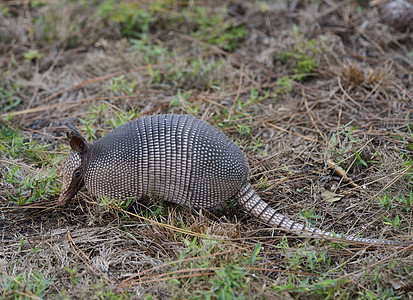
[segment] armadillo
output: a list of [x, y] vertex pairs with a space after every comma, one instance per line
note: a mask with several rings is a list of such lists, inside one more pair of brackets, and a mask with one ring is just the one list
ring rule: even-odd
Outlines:
[[[102, 138], [89, 144], [73, 125], [67, 124], [71, 131], [67, 133], [72, 150], [64, 167], [62, 191], [58, 201], [58, 206], [63, 206], [85, 185], [91, 194], [99, 199], [105, 197], [109, 199], [124, 200], [132, 197], [138, 200], [144, 196], [155, 195], [169, 201], [185, 207], [211, 209], [231, 197], [241, 205], [243, 209], [267, 225], [292, 232], [301, 236], [320, 238], [335, 238], [335, 234], [307, 226], [303, 223], [293, 221], [284, 215], [279, 213], [259, 197], [248, 181], [249, 166], [241, 149], [218, 129], [192, 116], [168, 114], [150, 116], [131, 121], [115, 129]], [[341, 237], [349, 241], [372, 244], [392, 244], [397, 242], [342, 235]]]

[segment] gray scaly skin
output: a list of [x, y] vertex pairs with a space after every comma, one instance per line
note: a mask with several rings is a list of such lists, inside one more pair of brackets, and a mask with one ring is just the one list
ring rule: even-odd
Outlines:
[[[248, 212], [261, 221], [273, 227], [282, 229], [308, 237], [329, 238], [336, 237], [332, 233], [309, 227], [293, 221], [278, 213], [259, 197], [252, 188], [248, 180], [249, 165], [241, 150], [226, 136], [216, 128], [194, 117], [186, 115], [156, 115], [135, 120], [115, 129], [104, 137], [91, 144], [87, 142], [74, 126], [67, 124], [71, 131], [67, 134], [72, 151], [64, 167], [62, 192], [58, 201], [58, 206], [63, 206], [85, 185], [94, 197], [121, 200], [132, 197], [139, 199], [146, 195], [156, 195], [182, 206], [209, 209], [232, 197]], [[349, 241], [372, 244], [397, 244], [391, 241], [344, 236], [343, 238]]]

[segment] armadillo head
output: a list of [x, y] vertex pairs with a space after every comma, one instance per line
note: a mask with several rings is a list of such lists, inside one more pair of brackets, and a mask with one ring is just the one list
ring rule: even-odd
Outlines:
[[66, 124], [71, 130], [67, 135], [72, 151], [69, 156], [66, 162], [63, 172], [63, 182], [61, 194], [59, 197], [57, 205], [62, 206], [66, 205], [76, 194], [80, 190], [84, 184], [84, 175], [89, 157], [91, 145], [86, 141], [73, 125], [68, 123]]

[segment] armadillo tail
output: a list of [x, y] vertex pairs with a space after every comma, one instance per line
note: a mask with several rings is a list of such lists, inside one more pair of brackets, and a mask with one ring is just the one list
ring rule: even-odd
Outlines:
[[248, 212], [259, 220], [270, 226], [298, 234], [306, 237], [317, 238], [337, 239], [339, 238], [358, 243], [363, 243], [380, 245], [399, 244], [398, 242], [354, 237], [349, 235], [339, 236], [336, 235], [331, 232], [327, 232], [313, 227], [309, 227], [302, 223], [296, 222], [281, 214], [277, 213], [277, 211], [271, 207], [256, 194], [249, 182], [245, 181], [240, 190], [234, 197], [241, 206]]

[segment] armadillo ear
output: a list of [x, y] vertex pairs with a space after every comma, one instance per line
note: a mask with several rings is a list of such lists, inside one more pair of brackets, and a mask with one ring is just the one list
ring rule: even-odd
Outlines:
[[73, 125], [69, 123], [66, 123], [66, 126], [71, 129], [71, 131], [67, 133], [67, 138], [69, 139], [69, 143], [72, 150], [77, 152], [80, 154], [85, 154], [86, 151], [87, 153], [88, 148], [88, 144], [86, 140], [85, 139]]
[[70, 139], [69, 143], [72, 150], [78, 152], [79, 154], [83, 154], [85, 151], [86, 147], [85, 143], [82, 139], [77, 136], [72, 136]]

